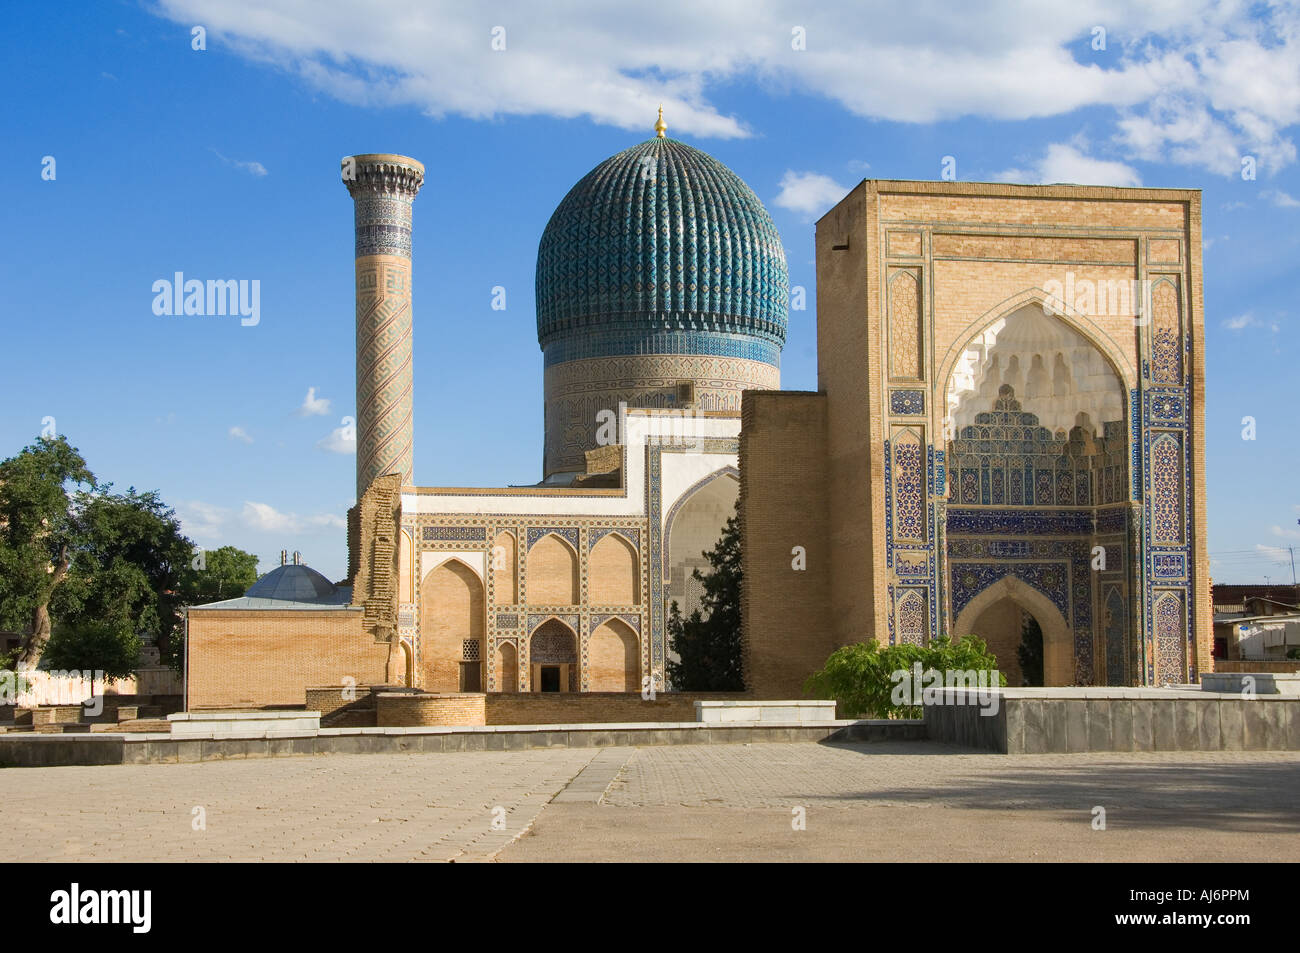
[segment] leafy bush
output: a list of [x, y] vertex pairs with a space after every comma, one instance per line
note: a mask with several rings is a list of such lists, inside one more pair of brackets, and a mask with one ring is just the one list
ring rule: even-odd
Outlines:
[[141, 641], [138, 635], [121, 625], [107, 622], [86, 622], [56, 627], [42, 657], [42, 667], [54, 670], [102, 670], [107, 678], [120, 678], [130, 676], [139, 664]]
[[[895, 705], [892, 695], [898, 680], [893, 673], [900, 671], [911, 673], [918, 662], [922, 673], [957, 671], [996, 671], [997, 661], [981, 638], [971, 635], [952, 642], [947, 635], [933, 639], [925, 646], [906, 644], [883, 647], [874, 641], [845, 646], [832, 653], [823, 669], [807, 678], [803, 689], [807, 695], [837, 700], [841, 717], [918, 718], [923, 714], [921, 705]], [[997, 684], [1006, 685], [1006, 677], [999, 672]]]

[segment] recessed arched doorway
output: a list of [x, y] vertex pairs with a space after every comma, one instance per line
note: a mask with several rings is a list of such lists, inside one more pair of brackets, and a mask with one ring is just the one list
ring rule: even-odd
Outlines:
[[1007, 676], [1007, 687], [1020, 687], [1024, 681], [1017, 651], [1030, 626], [1026, 617], [1033, 620], [1041, 634], [1042, 656], [1042, 684], [1048, 686], [1065, 686], [1075, 684], [1075, 671], [1073, 639], [1069, 624], [1052, 602], [1036, 590], [1013, 576], [1005, 576], [975, 596], [962, 611], [953, 630], [954, 638], [974, 634], [984, 640], [998, 661], [998, 670]]
[[421, 641], [419, 663], [422, 688], [436, 692], [479, 691], [482, 683], [481, 672], [485, 620], [484, 585], [476, 572], [458, 559], [450, 559], [440, 564], [426, 575], [421, 585]]
[[577, 653], [577, 638], [575, 632], [561, 620], [552, 617], [538, 627], [530, 637], [528, 661], [531, 667], [531, 688], [533, 692], [575, 692], [579, 690], [579, 677]]
[[735, 468], [728, 467], [711, 474], [686, 490], [669, 511], [666, 518], [665, 552], [668, 602], [676, 602], [684, 618], [702, 606], [703, 585], [693, 577], [694, 571], [708, 572], [711, 568], [704, 554], [716, 547], [730, 518], [736, 514], [736, 502], [739, 492], [739, 474]]
[[[988, 641], [1011, 685], [1023, 682], [1017, 651], [1023, 634], [1037, 626], [1043, 635], [1043, 685], [1088, 685], [1111, 675], [1098, 656], [1100, 586], [1126, 589], [1125, 568], [1131, 565], [1130, 397], [1111, 342], [1100, 330], [1027, 301], [980, 328], [947, 364], [943, 454], [935, 462], [946, 484], [941, 513], [946, 542], [946, 570], [952, 613], [947, 631], [955, 638], [974, 633]], [[922, 470], [918, 437], [900, 424], [894, 429], [894, 538], [910, 528], [918, 546], [929, 538], [924, 509], [925, 487], [901, 483], [905, 475]]]

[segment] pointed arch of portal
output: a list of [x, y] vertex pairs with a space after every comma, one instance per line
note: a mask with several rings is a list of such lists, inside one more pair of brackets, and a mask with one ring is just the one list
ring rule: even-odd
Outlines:
[[708, 567], [702, 553], [712, 549], [720, 539], [727, 520], [735, 514], [735, 501], [739, 493], [739, 469], [734, 466], [726, 466], [714, 471], [697, 481], [678, 497], [665, 516], [663, 544], [664, 562], [663, 570], [669, 601], [677, 601], [684, 616], [690, 614], [691, 609], [698, 607], [698, 593], [692, 577], [692, 569]]
[[1114, 372], [1122, 388], [1126, 403], [1128, 392], [1137, 385], [1137, 374], [1132, 364], [1109, 334], [1087, 316], [1076, 312], [1039, 288], [1029, 288], [1004, 300], [975, 319], [957, 335], [940, 362], [939, 371], [935, 378], [934, 407], [945, 407], [952, 376], [963, 354], [975, 340], [1000, 321], [1004, 321], [1028, 306], [1037, 306], [1045, 319], [1059, 321], [1078, 334], [1099, 351]]
[[534, 628], [528, 637], [528, 659], [531, 670], [529, 684], [533, 692], [547, 690], [544, 685], [543, 667], [558, 667], [561, 682], [558, 690], [564, 692], [575, 692], [579, 690], [580, 679], [579, 664], [579, 638], [574, 628], [565, 621], [552, 614]]
[[975, 634], [975, 625], [986, 610], [1004, 599], [1009, 599], [1031, 614], [1038, 622], [1043, 634], [1044, 686], [1067, 686], [1075, 683], [1074, 641], [1071, 626], [1051, 600], [1016, 576], [1007, 575], [989, 585], [974, 596], [961, 611], [950, 633], [954, 640], [969, 634]]
[[461, 690], [461, 668], [467, 664], [481, 664], [486, 622], [485, 591], [483, 581], [475, 570], [457, 557], [440, 563], [425, 576], [420, 586], [420, 641], [418, 661], [421, 687], [434, 692], [455, 692]]

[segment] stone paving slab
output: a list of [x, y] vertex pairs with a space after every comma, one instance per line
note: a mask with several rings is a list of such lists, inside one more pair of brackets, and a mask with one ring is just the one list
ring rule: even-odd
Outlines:
[[[1300, 753], [1258, 752], [998, 755], [926, 742], [878, 742], [857, 744], [772, 743], [391, 754], [357, 754], [348, 758], [241, 759], [213, 762], [0, 770], [0, 802], [10, 835], [6, 858], [15, 861], [178, 861], [791, 860], [1083, 860], [1087, 861], [1300, 860]], [[1093, 830], [1094, 807], [1106, 809], [1106, 830]], [[202, 807], [206, 829], [194, 830], [195, 808]]]
[[624, 767], [634, 755], [635, 749], [624, 747], [602, 749], [592, 760], [567, 786], [554, 797], [552, 803], [563, 803], [567, 802], [597, 804], [601, 802], [611, 784], [620, 774]]
[[[522, 837], [498, 856], [499, 861], [814, 861], [1066, 860], [1108, 862], [1157, 861], [1259, 861], [1264, 855], [1275, 861], [1300, 861], [1300, 755], [1293, 752], [1226, 752], [1036, 755], [1002, 755], [929, 743], [745, 745], [637, 749], [599, 806], [551, 803]], [[1097, 806], [1105, 810], [1106, 829], [1093, 829]], [[794, 827], [801, 811], [803, 830]]]
[[[0, 802], [8, 831], [7, 861], [468, 861], [489, 859], [526, 829], [539, 810], [580, 773], [599, 751], [588, 748], [509, 753], [454, 753], [402, 756], [361, 754], [350, 758], [238, 760], [211, 763], [0, 769]], [[196, 806], [202, 808], [206, 830], [194, 830]]]

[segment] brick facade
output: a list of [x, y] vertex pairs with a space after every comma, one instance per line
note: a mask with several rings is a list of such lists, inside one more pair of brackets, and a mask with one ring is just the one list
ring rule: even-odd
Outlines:
[[376, 699], [377, 727], [446, 726], [480, 726], [485, 724], [485, 695], [480, 693], [420, 694], [380, 694]]
[[390, 645], [376, 642], [363, 631], [361, 608], [309, 610], [206, 610], [199, 608], [189, 611], [188, 624], [186, 683], [189, 709], [302, 706], [308, 686], [343, 685], [349, 677], [359, 686], [385, 682]]
[[[837, 645], [829, 616], [832, 550], [827, 505], [826, 424], [827, 403], [825, 394], [750, 390], [744, 394], [740, 451], [741, 486], [740, 511], [743, 574], [742, 601], [745, 649], [744, 670], [747, 689], [758, 699], [801, 698], [803, 678], [820, 666]], [[796, 569], [795, 547], [802, 547], [805, 569]]]
[[[1060, 684], [1148, 684], [1188, 680], [1211, 664], [1204, 480], [1204, 371], [1199, 191], [868, 180], [862, 183], [818, 222], [816, 239], [819, 390], [824, 394], [825, 438], [820, 465], [800, 462], [814, 443], [781, 420], [792, 408], [747, 397], [741, 443], [747, 584], [745, 611], [748, 663], [756, 691], [790, 693], [834, 646], [865, 639], [919, 641], [950, 631], [965, 607], [1003, 581], [1008, 599], [1023, 595], [1063, 658], [1048, 663]], [[958, 427], [950, 414], [959, 377], [1013, 320], [1079, 342], [1049, 357], [1089, 360], [1107, 369], [1115, 392], [1104, 419], [1089, 418], [1099, 450], [1085, 425], [1077, 447], [1125, 470], [1103, 499], [1098, 468], [1080, 470], [1095, 489], [1070, 489], [1060, 505], [1024, 504], [997, 495], [958, 507], [951, 459]], [[824, 563], [810, 559], [802, 593], [788, 572], [789, 546], [763, 536], [796, 532], [805, 513], [816, 525], [824, 508], [829, 549]], [[1041, 382], [1020, 395], [1005, 392], [1004, 413], [1046, 411]], [[823, 470], [824, 500], [788, 472], [795, 467]], [[1073, 419], [1057, 425], [1056, 440], [1074, 441]], [[1044, 500], [1068, 491], [1041, 483]], [[779, 513], [779, 494], [788, 494], [789, 516]], [[1065, 302], [1055, 288], [1080, 289]], [[990, 619], [1010, 614], [990, 605]], [[1139, 305], [1123, 305], [1128, 288]]]

